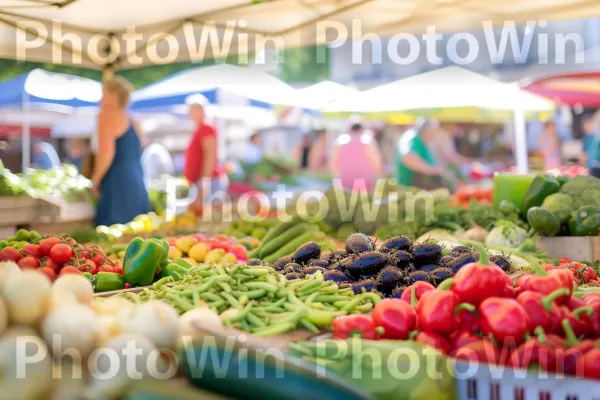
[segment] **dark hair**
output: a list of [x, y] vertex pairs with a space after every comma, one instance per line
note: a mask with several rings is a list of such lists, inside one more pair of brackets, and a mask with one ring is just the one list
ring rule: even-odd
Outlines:
[[550, 120], [545, 121], [543, 125], [545, 129], [551, 126], [556, 126], [556, 122], [554, 120], [550, 119]]
[[253, 133], [250, 137], [249, 140], [252, 142], [253, 141], [261, 136], [260, 132], [255, 132], [257, 133]]
[[350, 131], [353, 132], [357, 132], [362, 130], [363, 128], [362, 124], [360, 123], [355, 123], [351, 125]]
[[320, 137], [326, 134], [326, 130], [324, 129], [316, 129], [314, 133], [315, 137]]

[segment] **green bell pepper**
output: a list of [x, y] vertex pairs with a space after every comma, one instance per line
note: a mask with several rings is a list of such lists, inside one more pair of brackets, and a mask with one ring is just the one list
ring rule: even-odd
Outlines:
[[194, 265], [193, 265], [184, 259], [182, 258], [177, 258], [172, 261], [172, 262], [187, 269], [191, 269]]
[[88, 272], [83, 272], [82, 275], [84, 277], [90, 281], [95, 292], [96, 290], [96, 276]]
[[570, 236], [597, 236], [600, 232], [600, 208], [593, 206], [584, 206], [571, 213], [571, 215], [568, 224]]
[[526, 216], [529, 208], [541, 206], [545, 198], [550, 195], [558, 192], [560, 188], [560, 185], [556, 178], [547, 176], [536, 176], [530, 186], [524, 197], [521, 209], [522, 216]]
[[169, 245], [167, 241], [163, 239], [151, 239], [149, 240], [154, 240], [158, 242], [162, 245], [163, 252], [159, 264], [160, 267], [163, 268], [169, 264], [169, 260], [168, 256], [169, 250]]
[[177, 263], [173, 262], [163, 268], [162, 273], [162, 277], [171, 277], [176, 281], [181, 280], [182, 276], [188, 273], [190, 268], [187, 268]]
[[4, 240], [0, 240], [0, 250], [4, 249], [4, 248], [9, 246], [9, 245], [8, 241]]
[[508, 215], [516, 214], [518, 215], [520, 210], [518, 208], [514, 203], [508, 200], [502, 200], [498, 206], [498, 208], [503, 214]]
[[565, 183], [566, 183], [570, 181], [571, 180], [570, 177], [566, 176], [562, 175], [564, 176], [557, 176], [556, 178], [561, 188]]
[[146, 286], [152, 283], [158, 267], [163, 255], [163, 246], [161, 242], [153, 239], [145, 240], [138, 236], [131, 241], [126, 251], [123, 265], [124, 271], [124, 277], [126, 282], [133, 285]]
[[531, 207], [527, 212], [527, 220], [532, 229], [533, 229], [538, 233], [545, 236], [554, 236], [559, 232], [560, 228], [560, 222], [552, 212], [548, 209], [544, 207]]
[[109, 291], [120, 290], [124, 289], [125, 285], [125, 278], [121, 275], [116, 273], [110, 272], [106, 272], [102, 271], [97, 273], [95, 280], [95, 292], [104, 292]]

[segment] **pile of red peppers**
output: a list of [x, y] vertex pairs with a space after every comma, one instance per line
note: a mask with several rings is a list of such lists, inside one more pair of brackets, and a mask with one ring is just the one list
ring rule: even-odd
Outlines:
[[376, 304], [371, 315], [350, 315], [336, 318], [333, 323], [334, 339], [344, 339], [356, 333], [369, 340], [386, 339], [413, 340], [430, 346], [449, 356], [466, 361], [493, 364], [526, 369], [532, 368], [581, 377], [600, 379], [600, 288], [579, 289], [577, 285], [583, 278], [593, 280], [598, 278], [594, 269], [562, 259], [559, 265], [536, 265], [535, 274], [524, 275], [515, 282], [499, 267], [488, 262], [485, 249], [479, 248], [480, 260], [461, 268], [453, 279], [446, 280], [436, 288], [425, 282], [418, 282], [407, 288], [400, 299], [386, 299]]

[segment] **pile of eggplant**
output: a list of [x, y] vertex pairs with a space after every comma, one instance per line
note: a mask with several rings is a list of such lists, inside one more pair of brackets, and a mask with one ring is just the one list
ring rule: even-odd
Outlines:
[[[285, 275], [288, 280], [300, 279], [321, 270], [325, 279], [336, 282], [341, 288], [351, 287], [356, 294], [365, 291], [376, 291], [384, 297], [400, 297], [407, 287], [418, 281], [426, 281], [436, 286], [443, 281], [453, 277], [463, 266], [477, 261], [479, 256], [474, 249], [464, 246], [454, 247], [449, 254], [444, 255], [442, 246], [433, 242], [413, 243], [409, 238], [402, 236], [393, 237], [382, 243], [378, 249], [369, 237], [359, 232], [348, 236], [345, 245], [345, 250], [336, 250], [332, 252], [321, 252], [321, 247], [316, 241], [303, 244], [291, 257], [282, 257], [272, 265], [276, 270]], [[489, 259], [506, 271], [510, 271], [510, 261], [505, 256], [493, 256]], [[261, 264], [261, 260], [250, 260], [249, 264]]]

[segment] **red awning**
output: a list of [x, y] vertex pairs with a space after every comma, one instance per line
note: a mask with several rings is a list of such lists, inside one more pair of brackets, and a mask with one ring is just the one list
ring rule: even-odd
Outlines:
[[562, 104], [572, 105], [580, 105], [584, 107], [600, 107], [600, 71], [596, 72], [592, 72], [562, 75], [558, 75], [538, 80], [524, 87], [524, 89]]
[[[16, 138], [22, 136], [23, 129], [22, 125], [4, 124], [0, 124], [0, 137], [5, 138]], [[50, 127], [46, 127], [32, 126], [30, 128], [31, 136], [36, 137], [49, 138], [51, 133]]]

